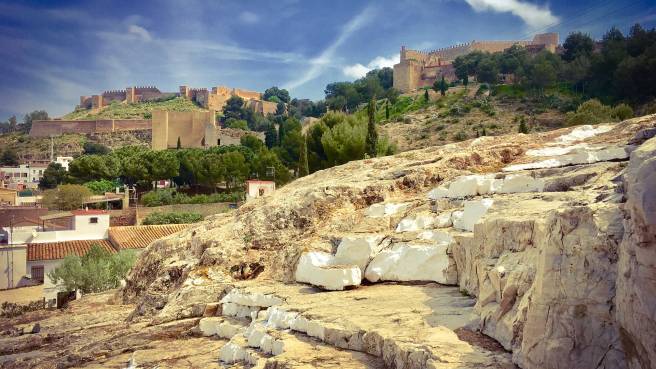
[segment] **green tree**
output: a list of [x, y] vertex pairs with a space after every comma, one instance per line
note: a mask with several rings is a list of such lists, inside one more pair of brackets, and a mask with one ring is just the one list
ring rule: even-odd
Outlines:
[[377, 152], [378, 136], [375, 119], [375, 111], [376, 103], [375, 98], [372, 98], [369, 103], [368, 108], [368, 118], [367, 133], [365, 151], [370, 157], [376, 157]]
[[240, 143], [241, 145], [249, 148], [255, 153], [256, 153], [266, 148], [265, 144], [259, 139], [253, 135], [249, 134], [245, 135], [240, 138]]
[[117, 180], [111, 181], [104, 179], [100, 180], [87, 182], [83, 185], [86, 187], [94, 194], [101, 195], [105, 194], [107, 192], [114, 192], [116, 188], [122, 186]]
[[30, 113], [25, 115], [23, 119], [23, 122], [22, 127], [24, 132], [29, 132], [31, 128], [33, 120], [48, 120], [49, 118], [48, 113], [44, 110], [35, 110]]
[[276, 106], [276, 110], [275, 115], [279, 115], [282, 116], [286, 115], [287, 111], [285, 103], [281, 102], [279, 102]]
[[298, 172], [298, 176], [301, 177], [307, 176], [309, 173], [308, 155], [307, 146], [307, 138], [304, 134], [302, 137], [299, 157]]
[[82, 183], [100, 179], [115, 179], [120, 175], [121, 167], [120, 163], [114, 156], [108, 155], [84, 155], [73, 160], [69, 165], [69, 175], [78, 182]]
[[249, 130], [247, 122], [245, 120], [239, 119], [229, 118], [231, 119], [226, 120], [226, 125], [228, 128], [245, 130]]
[[233, 151], [225, 153], [221, 156], [221, 161], [225, 169], [225, 174], [226, 186], [228, 190], [242, 184], [249, 174], [249, 167], [244, 157], [240, 152]]
[[52, 162], [48, 166], [45, 170], [41, 179], [39, 183], [39, 188], [43, 190], [55, 188], [66, 181], [68, 175], [66, 170], [61, 164]]
[[181, 139], [179, 135], [177, 139], [176, 149], [178, 150], [182, 148], [181, 141]]
[[266, 146], [270, 149], [278, 145], [278, 133], [273, 123], [269, 123], [266, 128], [265, 133], [265, 142]]
[[106, 146], [98, 143], [90, 142], [85, 142], [83, 146], [84, 154], [87, 155], [105, 155], [110, 153], [112, 151]]
[[281, 89], [275, 86], [274, 86], [265, 90], [265, 91], [262, 98], [267, 101], [273, 101], [271, 98], [276, 97], [278, 101], [274, 101], [277, 102], [280, 101], [284, 103], [289, 103], [290, 101], [290, 97], [289, 92], [285, 89]]
[[385, 116], [386, 120], [389, 120], [390, 116], [389, 107], [389, 100], [386, 100], [385, 107]]
[[6, 148], [2, 153], [0, 157], [0, 162], [2, 165], [13, 166], [19, 165], [19, 160], [17, 152], [12, 148]]
[[143, 162], [142, 163], [146, 168], [146, 176], [140, 179], [151, 182], [161, 180], [170, 179], [179, 175], [179, 170], [180, 164], [175, 152], [168, 150], [157, 151], [149, 150], [143, 153], [142, 158]]
[[441, 96], [445, 96], [446, 92], [447, 91], [449, 87], [447, 81], [446, 83], [445, 78], [443, 75], [440, 80], [436, 80], [433, 85], [432, 87], [434, 91], [438, 92], [439, 91], [441, 95]]
[[526, 120], [522, 118], [520, 121], [518, 129], [519, 134], [520, 133], [526, 134], [529, 132], [528, 127], [526, 123]]
[[244, 111], [243, 107], [244, 105], [244, 101], [241, 97], [235, 96], [231, 96], [226, 102], [223, 108], [223, 114], [225, 121], [231, 118], [239, 120], [240, 119], [244, 119]]
[[427, 89], [425, 89], [424, 92], [424, 101], [427, 102], [429, 101], [429, 93]]
[[82, 207], [84, 203], [92, 194], [90, 190], [86, 187], [81, 185], [67, 184], [63, 184], [54, 189], [44, 191], [42, 200], [42, 204], [50, 210], [61, 210], [65, 211], [78, 209]]
[[478, 69], [477, 78], [479, 82], [484, 83], [497, 84], [499, 71], [498, 67], [492, 58], [488, 56], [481, 60], [478, 64]]
[[124, 250], [115, 254], [111, 253], [97, 244], [94, 244], [84, 256], [70, 255], [65, 257], [62, 263], [55, 269], [48, 273], [48, 277], [56, 284], [62, 286], [69, 291], [79, 290], [84, 293], [92, 293], [99, 292], [118, 287], [121, 280], [125, 278], [132, 267], [136, 259], [136, 253], [132, 250]]
[[585, 57], [589, 58], [592, 54], [594, 49], [594, 42], [590, 36], [586, 34], [579, 32], [570, 33], [563, 44], [564, 53], [562, 55], [562, 59], [566, 61], [570, 62], [574, 60], [579, 57]]
[[291, 177], [289, 169], [285, 166], [277, 155], [273, 151], [267, 150], [263, 150], [256, 154], [253, 160], [252, 171], [256, 174], [258, 178], [265, 180], [275, 180], [277, 185], [281, 185], [290, 181]]

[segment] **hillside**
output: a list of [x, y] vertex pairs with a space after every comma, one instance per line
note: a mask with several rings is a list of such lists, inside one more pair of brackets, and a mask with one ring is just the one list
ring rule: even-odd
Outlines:
[[648, 368], [656, 359], [656, 321], [653, 317], [653, 261], [656, 242], [654, 204], [656, 140], [656, 114], [619, 123], [481, 138], [405, 152], [392, 156], [355, 161], [302, 177], [270, 195], [247, 203], [234, 212], [217, 215], [171, 237], [158, 240], [145, 249], [108, 309], [97, 309], [106, 301], [93, 296], [75, 303], [72, 313], [93, 311], [94, 321], [65, 320], [65, 316], [31, 313], [21, 318], [0, 320], [7, 333], [41, 320], [40, 334], [0, 336], [7, 368], [32, 367], [43, 361], [59, 366], [118, 367], [132, 357], [143, 367], [219, 367], [219, 362], [259, 368], [473, 368], [502, 369], [614, 368]]
[[[507, 93], [508, 86], [501, 86], [501, 92], [492, 96], [489, 91], [480, 89], [480, 85], [472, 85], [465, 89], [461, 86], [449, 89], [446, 96], [442, 97], [437, 93], [430, 91], [430, 102], [426, 103], [422, 92], [414, 95], [402, 95], [395, 104], [390, 106], [390, 119], [385, 119], [385, 104], [380, 100], [377, 109], [377, 119], [380, 123], [381, 131], [397, 142], [398, 151], [406, 151], [430, 146], [462, 141], [484, 135], [493, 136], [517, 132], [521, 120], [525, 120], [530, 132], [540, 132], [560, 128], [565, 125], [565, 114], [563, 110], [572, 108], [574, 98], [553, 92], [547, 97], [512, 96]], [[357, 114], [366, 114], [362, 110]]]
[[174, 97], [169, 99], [158, 101], [147, 101], [132, 104], [113, 102], [99, 111], [93, 111], [86, 109], [78, 109], [62, 117], [62, 119], [67, 120], [104, 119], [131, 119], [150, 118], [153, 110], [159, 109], [171, 111], [203, 111], [203, 109], [190, 100], [179, 97]]

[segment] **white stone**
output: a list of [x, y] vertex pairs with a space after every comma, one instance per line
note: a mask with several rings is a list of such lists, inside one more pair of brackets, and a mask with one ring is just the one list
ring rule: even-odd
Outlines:
[[454, 241], [453, 237], [449, 233], [441, 231], [432, 230], [428, 230], [423, 232], [418, 235], [418, 239], [426, 240], [430, 240], [435, 242], [439, 244], [449, 244]]
[[212, 336], [217, 334], [219, 325], [223, 322], [223, 319], [219, 317], [206, 317], [199, 320], [199, 328], [201, 332], [204, 336]]
[[254, 307], [228, 302], [222, 304], [222, 314], [225, 316], [231, 316], [239, 318], [244, 318], [248, 317], [251, 318], [254, 311], [257, 315], [258, 310], [259, 312], [259, 307]]
[[473, 200], [465, 202], [464, 212], [460, 221], [454, 223], [455, 228], [472, 232], [474, 229], [474, 225], [485, 215], [488, 210], [493, 204], [493, 199], [485, 199], [477, 200]]
[[544, 190], [545, 182], [543, 179], [537, 178], [533, 178], [532, 176], [521, 174], [513, 174], [506, 176], [497, 192], [502, 193], [514, 193], [537, 192], [541, 192]]
[[397, 226], [396, 231], [397, 233], [404, 232], [412, 232], [428, 228], [433, 225], [435, 221], [435, 217], [431, 215], [424, 214], [421, 214], [405, 218], [401, 220]]
[[218, 325], [216, 332], [216, 335], [221, 338], [225, 338], [229, 339], [236, 335], [237, 334], [243, 329], [242, 327], [238, 325], [234, 325], [224, 321]]
[[363, 273], [370, 260], [379, 252], [381, 248], [385, 246], [383, 242], [384, 236], [382, 235], [362, 235], [360, 236], [349, 236], [343, 237], [337, 249], [333, 263], [341, 265], [357, 265]]
[[310, 336], [319, 339], [323, 341], [325, 338], [325, 328], [320, 322], [313, 320], [308, 320], [307, 327], [307, 331], [306, 333]]
[[577, 141], [583, 140], [597, 135], [603, 133], [610, 131], [613, 127], [612, 125], [600, 125], [596, 126], [588, 125], [584, 125], [575, 128], [569, 133], [556, 138], [555, 142], [564, 143], [571, 143]]
[[435, 188], [428, 193], [428, 198], [431, 200], [437, 200], [439, 199], [448, 197], [449, 189], [443, 186], [439, 187]]
[[249, 306], [268, 307], [281, 304], [283, 302], [282, 299], [274, 295], [268, 294], [246, 292], [236, 288], [234, 288], [225, 296], [221, 300], [222, 303], [234, 303]]
[[268, 309], [268, 314], [267, 325], [279, 329], [291, 329], [292, 325], [297, 318], [299, 314], [296, 312], [289, 312], [284, 310], [277, 307], [272, 307]]
[[560, 167], [569, 165], [590, 164], [602, 161], [619, 160], [627, 159], [629, 155], [623, 146], [611, 146], [609, 147], [582, 147], [571, 150], [571, 154], [563, 155], [549, 159], [537, 162], [522, 164], [511, 165], [503, 168], [503, 171], [508, 172], [523, 170], [550, 168]]
[[385, 204], [381, 203], [371, 205], [365, 212], [365, 215], [369, 217], [375, 218], [394, 215], [400, 212], [406, 211], [410, 207], [410, 203], [387, 203]]
[[328, 290], [342, 290], [346, 287], [360, 285], [362, 277], [362, 272], [357, 265], [336, 265], [332, 255], [324, 252], [312, 251], [314, 252], [304, 252], [299, 259], [295, 275], [296, 282], [308, 283]]
[[553, 156], [559, 156], [567, 154], [576, 149], [581, 148], [585, 148], [589, 145], [583, 143], [570, 146], [564, 146], [546, 147], [538, 149], [527, 150], [525, 155], [532, 156], [544, 157]]
[[387, 281], [433, 281], [441, 283], [447, 283], [447, 271], [449, 264], [449, 257], [447, 254], [447, 244], [443, 243], [432, 245], [416, 245], [400, 243], [393, 245], [391, 249], [382, 251], [371, 261], [366, 270], [365, 276], [370, 282]]
[[232, 364], [237, 362], [244, 361], [246, 355], [244, 348], [234, 343], [229, 342], [220, 349], [219, 359], [223, 362], [228, 364]]
[[457, 211], [453, 211], [451, 214], [451, 218], [453, 227], [457, 229], [463, 229], [464, 226], [463, 221], [463, 216], [464, 212], [459, 210]]
[[298, 332], [307, 333], [308, 329], [309, 320], [303, 316], [299, 315], [291, 324], [291, 329]]
[[451, 198], [461, 198], [469, 196], [475, 196], [479, 194], [479, 186], [483, 184], [483, 180], [486, 179], [484, 176], [478, 175], [468, 175], [459, 177], [453, 180], [449, 186], [448, 197]]
[[448, 212], [440, 214], [435, 218], [435, 226], [438, 228], [444, 228], [451, 227], [452, 225], [452, 216], [451, 212]]

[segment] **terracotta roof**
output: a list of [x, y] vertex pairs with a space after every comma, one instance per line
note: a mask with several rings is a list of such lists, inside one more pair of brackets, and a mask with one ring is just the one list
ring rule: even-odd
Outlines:
[[74, 215], [98, 215], [109, 214], [107, 211], [103, 210], [97, 210], [93, 209], [89, 210], [79, 209], [77, 210], [73, 210], [70, 212]]
[[191, 224], [168, 224], [164, 225], [152, 225], [130, 226], [125, 226], [109, 227], [109, 238], [111, 242], [117, 250], [126, 249], [145, 248], [151, 243], [156, 240], [170, 235], [185, 229], [191, 226]]
[[82, 256], [88, 252], [93, 244], [97, 244], [106, 250], [112, 253], [116, 253], [116, 251], [108, 240], [77, 240], [75, 241], [67, 241], [43, 243], [28, 244], [27, 257], [27, 261], [48, 260], [53, 260], [62, 259], [66, 256], [71, 255], [75, 255]]

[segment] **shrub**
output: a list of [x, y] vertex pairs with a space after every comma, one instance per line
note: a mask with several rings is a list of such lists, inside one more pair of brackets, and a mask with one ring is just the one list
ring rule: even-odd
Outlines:
[[67, 184], [58, 186], [56, 189], [48, 190], [43, 193], [42, 203], [44, 207], [46, 207], [51, 210], [72, 210], [81, 208], [85, 200], [89, 198], [92, 194], [90, 190], [86, 187], [81, 185]]
[[101, 195], [107, 192], [112, 192], [116, 189], [114, 188], [122, 186], [118, 180], [110, 181], [105, 179], [100, 180], [87, 182], [83, 185], [95, 194], [99, 194]]
[[455, 141], [463, 141], [467, 139], [469, 139], [468, 138], [467, 134], [463, 131], [460, 131], [455, 134], [454, 135], [453, 137]]
[[204, 217], [200, 213], [186, 212], [172, 212], [166, 213], [154, 212], [156, 213], [149, 214], [144, 220], [142, 224], [146, 225], [169, 224], [184, 224], [193, 223], [201, 221]]
[[[592, 99], [585, 102], [578, 107], [575, 112], [571, 112], [567, 113], [567, 121], [568, 125], [595, 124], [617, 120], [612, 117], [613, 109], [610, 107], [603, 104], [598, 99]], [[622, 115], [627, 113], [624, 108], [620, 108]]]
[[191, 196], [178, 192], [174, 189], [158, 189], [160, 190], [151, 191], [146, 193], [141, 197], [141, 201], [144, 206], [150, 207], [177, 204], [199, 204], [206, 203], [229, 202], [236, 202], [243, 199], [243, 192], [218, 193], [207, 195], [202, 194]]
[[621, 121], [628, 119], [633, 117], [634, 115], [633, 109], [629, 106], [623, 103], [616, 106], [612, 109], [611, 116]]
[[127, 274], [136, 260], [136, 253], [132, 250], [124, 250], [116, 254], [112, 254], [108, 251], [95, 243], [84, 256], [70, 255], [65, 257], [61, 265], [52, 271], [48, 273], [48, 277], [57, 285], [61, 285], [68, 291], [79, 290], [84, 293], [90, 293], [99, 292], [118, 287], [119, 283]]

